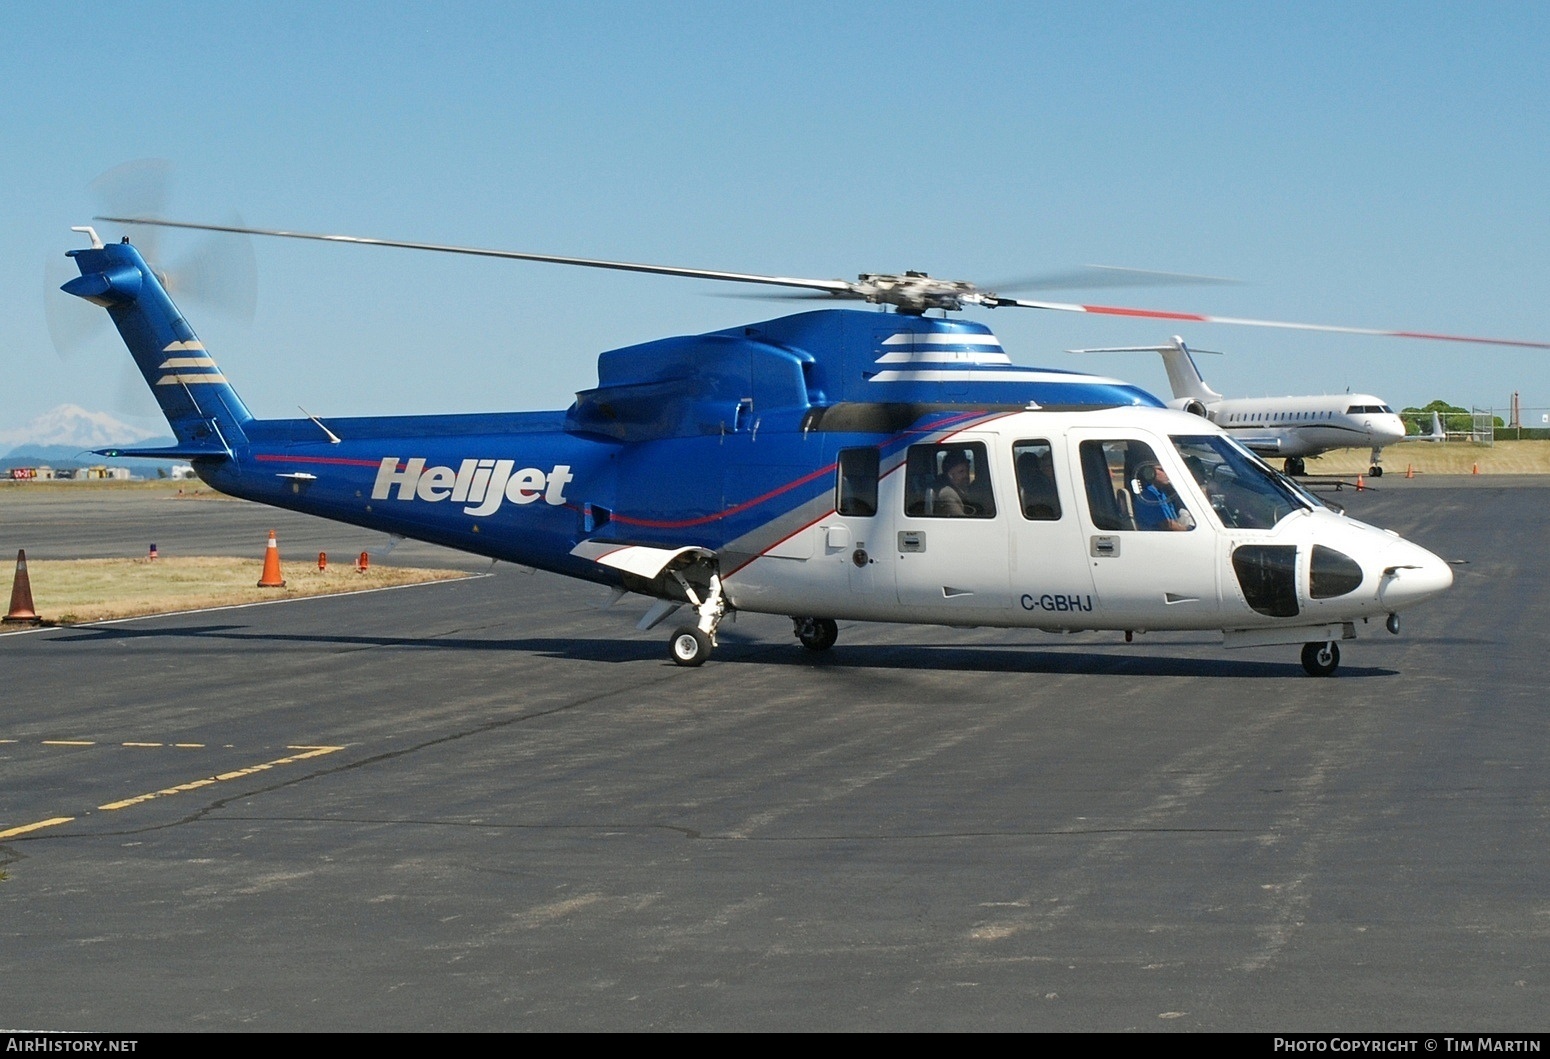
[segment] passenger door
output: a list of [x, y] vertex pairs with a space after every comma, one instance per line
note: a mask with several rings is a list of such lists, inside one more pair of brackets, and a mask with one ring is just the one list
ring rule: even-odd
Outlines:
[[[898, 599], [901, 605], [925, 609], [919, 619], [954, 622], [956, 613], [971, 621], [974, 614], [1010, 609], [1010, 593], [1007, 519], [994, 483], [1002, 479], [995, 466], [994, 437], [960, 434], [949, 441], [911, 446], [907, 451], [902, 484], [902, 510], [897, 513], [892, 540]], [[958, 467], [967, 467], [966, 475], [959, 475]]]
[[1006, 512], [1010, 536], [1009, 563], [1013, 605], [1024, 615], [1022, 623], [1051, 628], [1082, 627], [1082, 617], [1095, 611], [1092, 576], [1088, 567], [1087, 550], [1072, 478], [1066, 465], [1062, 438], [1014, 440], [1010, 449], [1014, 480], [1008, 494], [1016, 497], [1015, 509]]

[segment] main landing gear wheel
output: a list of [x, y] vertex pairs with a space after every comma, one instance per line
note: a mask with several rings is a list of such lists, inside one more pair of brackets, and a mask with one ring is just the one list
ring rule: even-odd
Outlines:
[[1373, 464], [1369, 469], [1369, 476], [1375, 478], [1383, 476], [1383, 469], [1381, 465]]
[[821, 618], [794, 618], [795, 634], [805, 649], [817, 652], [826, 651], [837, 642], [838, 631], [836, 622], [831, 619]]
[[1292, 458], [1287, 458], [1284, 463], [1284, 473], [1290, 476], [1303, 476], [1306, 472], [1305, 463], [1302, 457], [1294, 457]]
[[1310, 676], [1325, 677], [1332, 675], [1339, 665], [1340, 655], [1338, 644], [1331, 642], [1314, 642], [1305, 644], [1301, 656], [1302, 665]]
[[709, 636], [696, 626], [683, 626], [674, 632], [669, 642], [670, 657], [677, 665], [689, 667], [699, 666], [707, 659], [711, 651], [712, 644]]

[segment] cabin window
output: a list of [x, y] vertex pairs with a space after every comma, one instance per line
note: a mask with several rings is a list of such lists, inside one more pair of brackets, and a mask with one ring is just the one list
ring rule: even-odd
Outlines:
[[1049, 441], [1044, 440], [1031, 440], [1014, 443], [1013, 458], [1021, 510], [1026, 520], [1051, 521], [1061, 519], [1061, 506], [1055, 479], [1053, 455]]
[[879, 470], [879, 449], [868, 447], [841, 450], [838, 457], [835, 509], [838, 514], [848, 516], [871, 517], [877, 513]]
[[918, 517], [942, 517], [993, 518], [996, 513], [985, 445], [980, 442], [938, 445], [916, 445], [907, 450], [905, 514]]

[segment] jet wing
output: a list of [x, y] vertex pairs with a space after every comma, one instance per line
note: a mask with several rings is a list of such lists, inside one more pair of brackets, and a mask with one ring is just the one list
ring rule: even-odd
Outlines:
[[1273, 456], [1279, 454], [1282, 448], [1283, 441], [1282, 437], [1271, 435], [1246, 435], [1230, 431], [1229, 436], [1239, 443], [1257, 454]]

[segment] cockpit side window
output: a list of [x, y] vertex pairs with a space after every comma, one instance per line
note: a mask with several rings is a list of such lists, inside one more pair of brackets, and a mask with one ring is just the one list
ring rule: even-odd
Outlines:
[[868, 447], [841, 450], [838, 457], [835, 509], [839, 515], [869, 517], [876, 515], [878, 502], [879, 452], [877, 448]]
[[1095, 527], [1104, 530], [1193, 530], [1195, 522], [1149, 444], [1136, 440], [1082, 441], [1079, 450], [1089, 508]]
[[1013, 458], [1021, 510], [1024, 518], [1034, 521], [1054, 521], [1061, 519], [1061, 506], [1055, 478], [1053, 456], [1049, 442], [1045, 440], [1017, 441], [1013, 446]]
[[1271, 527], [1289, 514], [1322, 505], [1292, 482], [1272, 470], [1259, 459], [1229, 439], [1213, 435], [1173, 436], [1171, 440], [1204, 494], [1217, 518], [1228, 528], [1262, 529]]
[[911, 446], [908, 452], [906, 470], [905, 515], [918, 517], [938, 517], [995, 518], [996, 511], [985, 444], [977, 442]]

